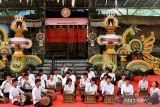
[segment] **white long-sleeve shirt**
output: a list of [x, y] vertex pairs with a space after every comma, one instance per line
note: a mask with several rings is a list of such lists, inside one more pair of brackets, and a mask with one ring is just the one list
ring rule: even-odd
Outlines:
[[9, 93], [12, 86], [10, 81], [9, 83], [6, 79], [5, 82], [4, 80], [1, 86], [1, 90], [2, 89], [4, 93]]
[[96, 84], [92, 85], [90, 84], [92, 83], [88, 83], [87, 85], [86, 83], [85, 92], [86, 92], [90, 94], [95, 94], [97, 91], [97, 85]]
[[0, 95], [1, 97], [4, 96], [4, 95], [0, 89]]
[[46, 74], [42, 74], [41, 76], [41, 80], [47, 80], [47, 75]]
[[41, 87], [37, 87], [35, 86], [32, 91], [33, 104], [34, 103], [35, 104], [41, 100], [37, 100], [37, 99], [41, 99], [41, 94], [42, 92], [46, 92], [47, 90], [40, 86]]
[[76, 82], [76, 76], [72, 74], [70, 77], [71, 78], [73, 83], [75, 84]]
[[123, 87], [121, 86], [127, 84], [124, 82], [126, 81], [119, 80], [118, 83], [118, 88], [119, 88]]
[[17, 86], [16, 88], [12, 86], [11, 90], [10, 88], [9, 98], [12, 102], [13, 103], [16, 101], [18, 101], [18, 99], [13, 97], [19, 96], [22, 92], [23, 95], [24, 92]]
[[29, 80], [33, 81], [34, 82], [35, 82], [35, 78], [34, 74], [29, 74]]
[[105, 79], [104, 79], [100, 81], [100, 90], [102, 90], [102, 87], [105, 85], [103, 84], [107, 84], [106, 83]]
[[116, 81], [116, 78], [115, 73], [112, 72], [110, 73], [107, 74], [111, 77], [111, 81]]
[[110, 84], [105, 83], [102, 88], [102, 94], [106, 93], [108, 95], [114, 95], [114, 86], [111, 82]]
[[139, 89], [146, 89], [147, 91], [148, 87], [148, 82], [149, 81], [145, 80], [146, 81], [140, 80], [138, 85], [139, 87]]
[[64, 87], [64, 92], [66, 92], [68, 94], [73, 94], [75, 90], [75, 86], [72, 84], [70, 87], [67, 83]]
[[[66, 76], [64, 79], [63, 77], [62, 84], [64, 87], [65, 85], [67, 80]], [[74, 81], [75, 80], [72, 80], [72, 84], [75, 84]], [[72, 79], [71, 77], [70, 79]]]
[[69, 68], [67, 67], [64, 68], [63, 66], [61, 69], [61, 75], [63, 75], [67, 72]]
[[53, 75], [53, 77], [56, 82], [56, 83], [61, 82], [62, 82], [62, 78], [63, 79], [61, 75], [57, 74], [58, 75]]
[[54, 87], [55, 86], [56, 88], [56, 81], [54, 80], [47, 80], [47, 87]]
[[160, 89], [159, 88], [155, 88], [151, 87], [150, 90], [150, 95], [152, 96], [154, 94], [159, 94], [160, 93]]
[[108, 74], [104, 72], [104, 73], [101, 74], [100, 79], [101, 80], [102, 80], [105, 74]]
[[121, 93], [123, 96], [125, 92], [125, 95], [133, 95], [134, 91], [133, 87], [130, 83], [127, 87], [126, 83], [125, 85], [122, 85], [121, 92]]
[[[24, 87], [26, 89], [33, 89], [34, 85], [35, 87], [35, 82], [31, 79], [27, 79], [29, 80], [23, 80], [22, 83], [22, 87]], [[27, 83], [28, 83], [28, 84], [27, 85]]]
[[81, 78], [80, 81], [80, 88], [85, 88], [86, 84], [87, 84], [91, 81], [87, 78], [86, 80], [83, 78]]

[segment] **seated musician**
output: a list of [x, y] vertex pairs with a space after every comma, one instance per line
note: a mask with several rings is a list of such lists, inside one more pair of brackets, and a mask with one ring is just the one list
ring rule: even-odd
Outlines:
[[43, 93], [41, 92], [45, 92], [46, 94], [47, 90], [42, 87], [41, 86], [41, 80], [40, 79], [36, 79], [35, 82], [35, 86], [32, 91], [32, 93], [33, 103], [35, 107], [46, 107], [42, 104], [41, 103], [40, 101], [43, 99], [41, 94]]
[[[89, 71], [91, 70], [87, 67], [84, 71], [84, 73], [87, 73], [88, 75], [89, 80], [90, 80], [95, 77], [95, 73], [93, 71]], [[83, 76], [82, 74], [81, 79]]]
[[47, 88], [52, 88], [56, 87], [56, 81], [53, 75], [50, 75], [48, 80], [47, 81]]
[[29, 78], [28, 74], [24, 74], [24, 78], [22, 82], [22, 90], [25, 92], [32, 92], [32, 90], [35, 85], [35, 84], [34, 80], [30, 79]]
[[100, 79], [101, 80], [105, 79], [104, 78], [104, 75], [108, 74], [109, 70], [109, 68], [107, 66], [104, 70], [104, 73], [101, 74]]
[[152, 87], [150, 89], [150, 93], [149, 102], [147, 103], [152, 104], [158, 104], [160, 100], [159, 99], [160, 93], [160, 89], [158, 87], [158, 83], [159, 82], [155, 81], [152, 83]]
[[18, 86], [18, 80], [17, 79], [13, 79], [12, 82], [12, 88], [10, 89], [9, 98], [11, 101], [13, 105], [19, 105], [17, 106], [24, 105], [24, 102], [21, 102], [22, 96], [23, 92], [24, 93]]
[[141, 90], [147, 90], [148, 88], [148, 81], [146, 79], [147, 75], [143, 75], [142, 78], [142, 80], [140, 80], [138, 86], [141, 93]]
[[29, 77], [29, 80], [32, 80], [35, 84], [35, 78], [34, 74], [31, 74], [31, 70], [29, 69], [26, 70], [26, 71]]
[[83, 76], [80, 80], [80, 88], [85, 88], [86, 84], [88, 84], [90, 81], [88, 77], [88, 74], [87, 73], [83, 73]]
[[[96, 83], [96, 79], [94, 78], [93, 77], [90, 81], [90, 83], [86, 84], [85, 91], [87, 95], [95, 95], [97, 100], [98, 100], [98, 98], [100, 97], [96, 96], [98, 87], [97, 87]], [[82, 102], [84, 102], [85, 97], [86, 96], [82, 97]]]
[[126, 75], [124, 73], [121, 77], [121, 80], [118, 81], [118, 95], [121, 95], [121, 91], [122, 85], [125, 85]]
[[111, 81], [115, 86], [116, 84], [116, 78], [115, 74], [112, 70], [112, 68], [110, 68], [108, 73], [108, 77], [109, 75], [111, 77]]
[[111, 77], [109, 76], [108, 75], [105, 79], [106, 82], [105, 83], [102, 88], [102, 94], [105, 95], [114, 95], [114, 86], [111, 82]]
[[[62, 84], [64, 87], [68, 78], [73, 79], [69, 77], [72, 75], [71, 74], [71, 73], [67, 71], [65, 74], [65, 76], [62, 81]], [[74, 83], [74, 81], [72, 80], [73, 85]]]
[[21, 73], [23, 74], [19, 75], [18, 80], [18, 86], [21, 87], [22, 87], [22, 81], [24, 81], [24, 76], [26, 73], [27, 72], [23, 72]]
[[105, 78], [108, 77], [108, 74], [105, 74], [103, 77], [103, 78], [100, 82], [100, 91], [102, 91], [102, 88], [106, 82], [106, 79]]
[[124, 85], [122, 85], [121, 90], [121, 95], [133, 95], [134, 94], [134, 90], [132, 85], [130, 83], [130, 78], [127, 77]]
[[38, 72], [41, 77], [39, 78], [42, 80], [48, 81], [46, 80], [48, 79], [46, 74], [43, 73], [43, 69], [40, 69]]
[[58, 69], [53, 69], [52, 74], [53, 76], [54, 74], [54, 79], [56, 82], [57, 83], [61, 83], [63, 78], [62, 77], [59, 73], [58, 75], [58, 71], [57, 73]]
[[41, 83], [41, 87], [46, 88], [47, 88], [47, 81], [43, 79], [41, 80], [41, 78], [41, 74], [37, 73], [36, 75], [36, 79], [40, 79], [41, 81]]
[[64, 93], [69, 94], [73, 94], [75, 91], [75, 87], [73, 83], [71, 78], [68, 78], [64, 87]]
[[4, 96], [7, 98], [9, 98], [9, 92], [12, 86], [12, 79], [10, 75], [9, 74], [5, 76], [6, 78], [5, 82], [4, 80], [1, 86], [1, 90], [3, 90]]
[[76, 82], [76, 76], [74, 75], [72, 70], [70, 69], [67, 71], [70, 72], [70, 77], [72, 80], [72, 84], [73, 82], [75, 86]]

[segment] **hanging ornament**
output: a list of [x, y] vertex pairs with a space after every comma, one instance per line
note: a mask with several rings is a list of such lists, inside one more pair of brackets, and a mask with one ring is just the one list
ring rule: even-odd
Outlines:
[[64, 7], [64, 0], [62, 0], [62, 4]]
[[95, 42], [97, 39], [97, 34], [92, 31], [88, 36], [88, 40], [90, 41], [92, 47], [95, 46]]
[[59, 3], [59, 0], [57, 0], [57, 3]]
[[119, 1], [115, 0], [115, 8], [118, 8], [118, 2]]
[[27, 6], [29, 1], [30, 0], [27, 0]]
[[106, 0], [105, 5], [106, 7], [107, 3], [107, 0]]
[[75, 5], [75, 0], [72, 0], [72, 4], [71, 2], [73, 8]]

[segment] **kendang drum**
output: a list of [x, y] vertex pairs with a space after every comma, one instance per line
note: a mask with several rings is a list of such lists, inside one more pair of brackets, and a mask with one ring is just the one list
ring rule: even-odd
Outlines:
[[64, 92], [63, 97], [63, 102], [66, 103], [74, 103], [75, 101], [75, 93], [71, 94], [67, 93]]
[[9, 99], [5, 98], [1, 98], [0, 96], [0, 104], [7, 103], [9, 102]]
[[115, 103], [115, 95], [104, 95], [103, 98], [103, 103], [110, 104]]
[[47, 97], [43, 97], [40, 101], [40, 103], [44, 106], [49, 106], [51, 102], [50, 103], [50, 98], [46, 96]]
[[96, 98], [96, 94], [85, 93], [85, 102], [84, 103], [92, 104], [97, 103]]

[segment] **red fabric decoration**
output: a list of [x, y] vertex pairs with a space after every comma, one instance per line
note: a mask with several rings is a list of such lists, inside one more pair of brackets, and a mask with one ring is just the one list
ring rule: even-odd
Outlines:
[[79, 42], [86, 42], [87, 32], [87, 30], [83, 28], [75, 29], [76, 28], [71, 28], [55, 29], [51, 29], [47, 27], [46, 32], [46, 42], [72, 42], [70, 43]]

